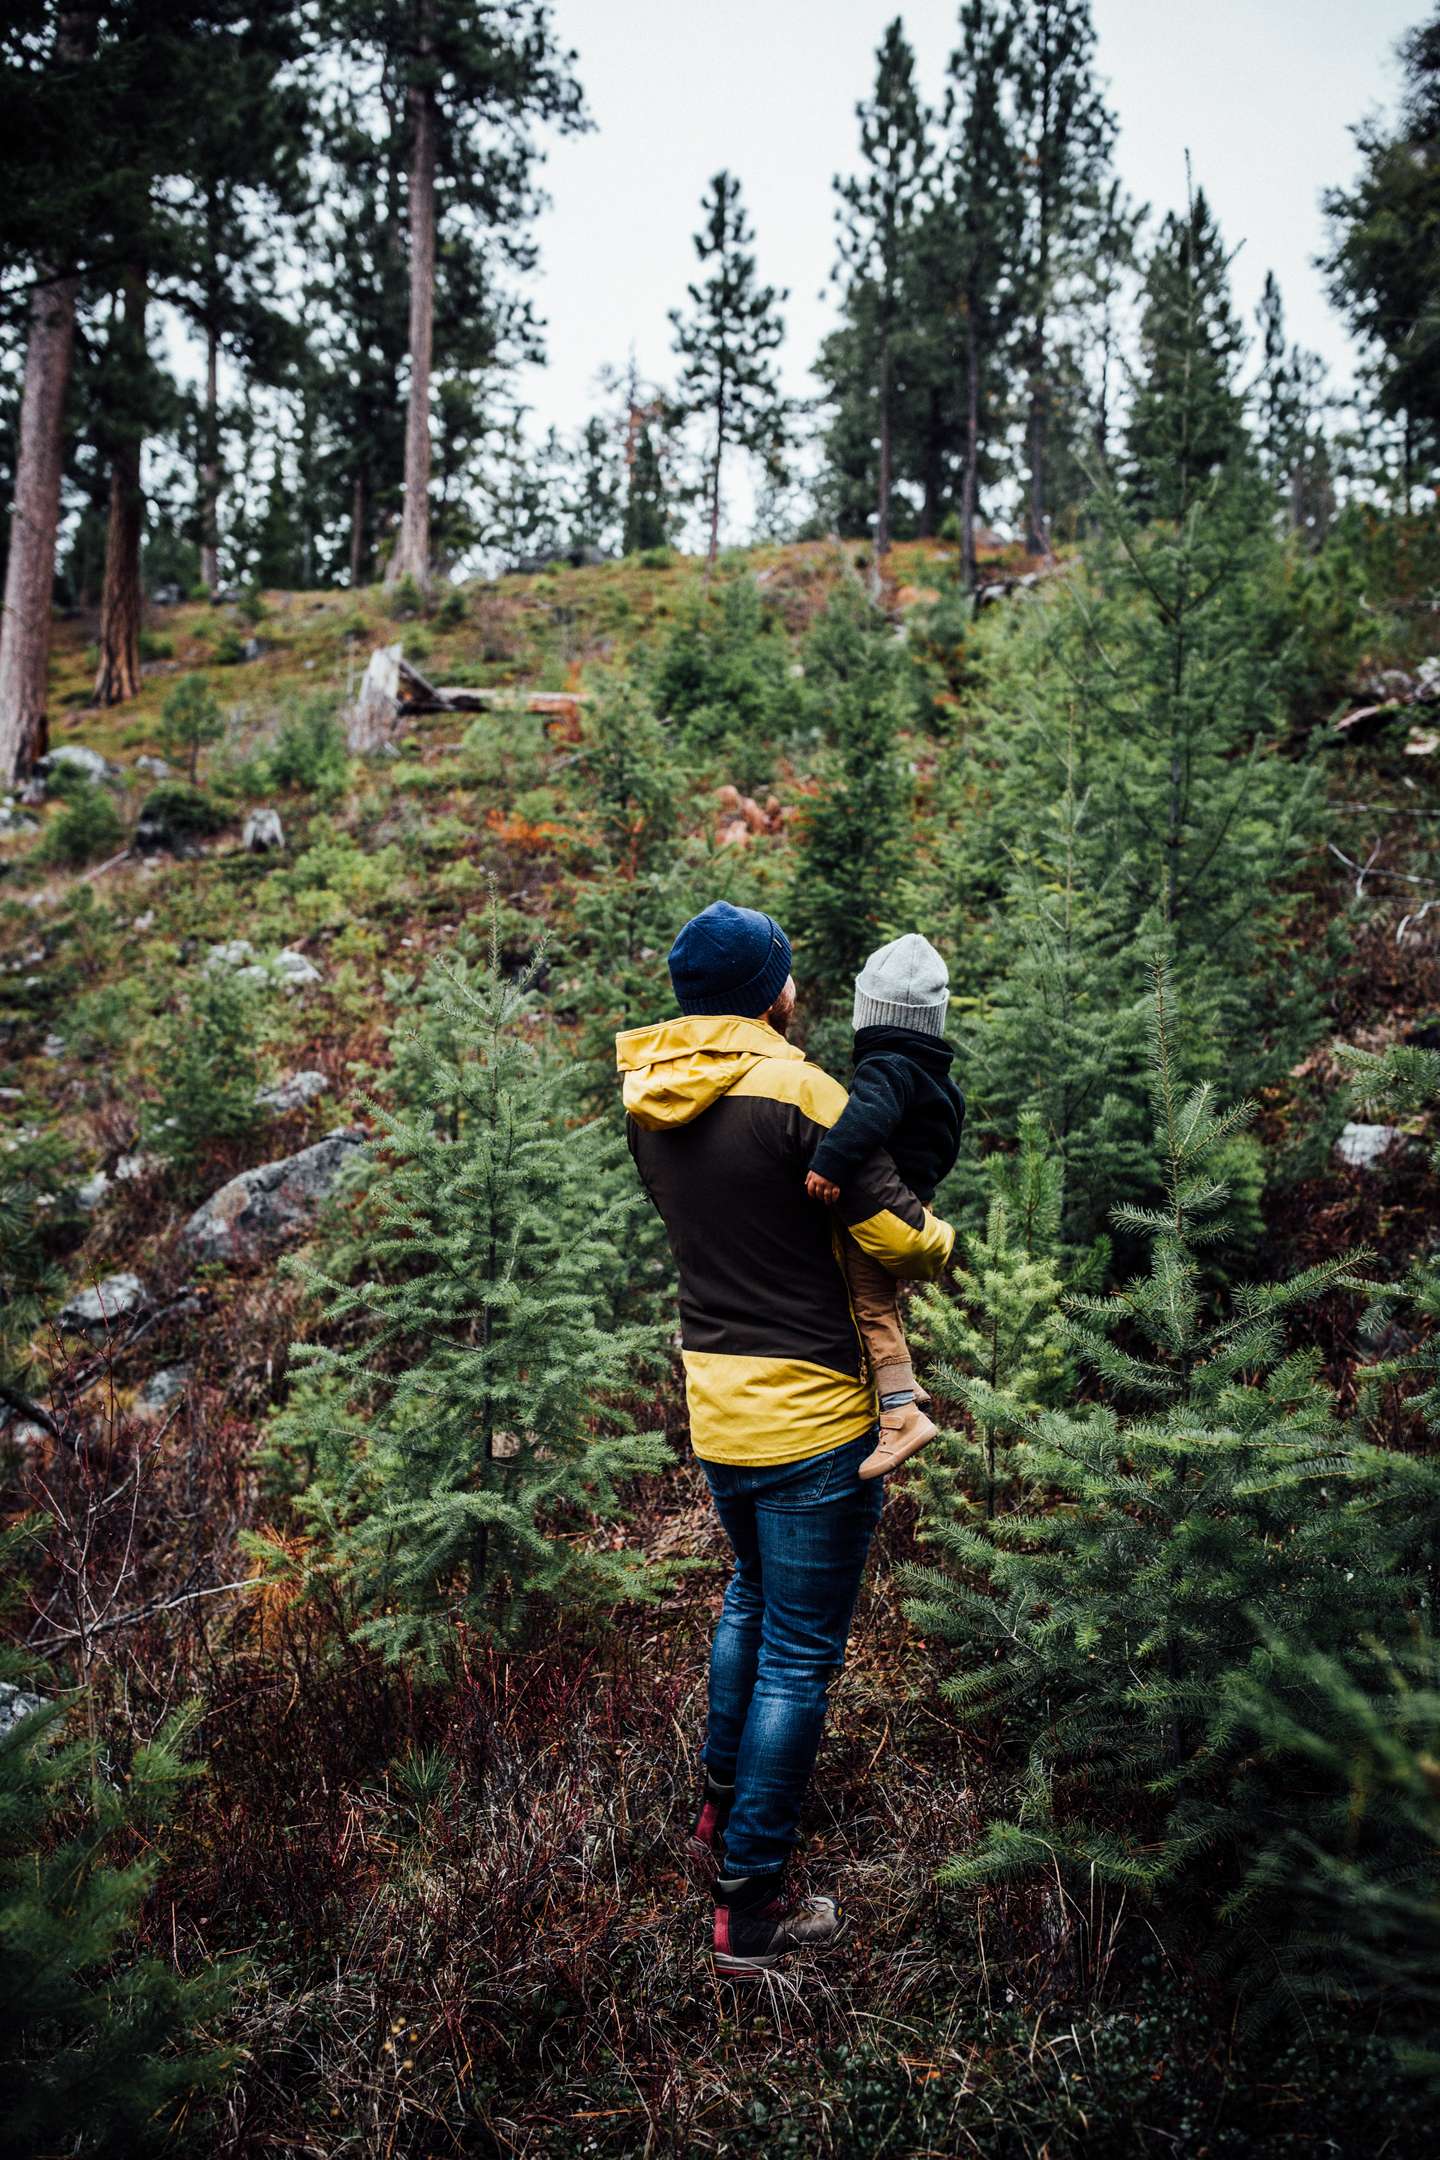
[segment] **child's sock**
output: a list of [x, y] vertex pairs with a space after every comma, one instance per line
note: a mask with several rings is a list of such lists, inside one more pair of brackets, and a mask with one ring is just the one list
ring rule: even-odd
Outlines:
[[902, 1389], [885, 1391], [879, 1395], [879, 1403], [882, 1411], [889, 1410], [916, 1399], [913, 1386]]

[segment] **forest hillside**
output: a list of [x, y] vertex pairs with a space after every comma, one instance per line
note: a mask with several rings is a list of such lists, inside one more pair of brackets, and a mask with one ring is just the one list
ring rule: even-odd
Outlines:
[[[1387, 107], [1249, 165], [1228, 100], [1285, 8], [1252, 10], [1222, 72], [1172, 64], [1173, 183], [1143, 206], [1088, 0], [968, 0], [918, 49], [877, 20], [846, 113], [848, 155], [803, 253], [830, 279], [805, 390], [767, 219], [798, 202], [795, 150], [734, 99], [745, 174], [637, 128], [657, 246], [678, 236], [685, 272], [624, 365], [596, 350], [585, 411], [544, 379], [541, 167], [560, 137], [584, 174], [589, 63], [545, 0], [28, 0], [0, 15], [0, 2149], [28, 2160], [1432, 2160], [1440, 2118], [1440, 14], [1401, 38]], [[932, 955], [905, 1071], [929, 1076], [930, 1148], [882, 1204], [820, 1214], [828, 1120], [855, 1079], [856, 973], [882, 943]], [[1333, 308], [1326, 358], [1295, 342], [1273, 270], [1247, 294], [1184, 114], [1290, 222], [1284, 276]], [[936, 1277], [902, 1296], [934, 1430], [838, 1278], [845, 1222]], [[657, 55], [685, 11], [577, 11], [658, 129]], [[649, 1081], [627, 1122], [616, 1033], [673, 1022], [696, 1076]], [[671, 980], [680, 926], [715, 902], [734, 968]], [[627, 322], [645, 327], [649, 223], [602, 252]], [[1289, 45], [1374, 71], [1369, 14]], [[880, 1484], [860, 1451], [902, 1426], [925, 1444]], [[676, 1171], [707, 1156], [707, 1215]]]

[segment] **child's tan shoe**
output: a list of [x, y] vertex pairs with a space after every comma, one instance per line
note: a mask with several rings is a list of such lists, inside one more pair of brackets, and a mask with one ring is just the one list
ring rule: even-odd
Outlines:
[[878, 1446], [859, 1465], [858, 1477], [866, 1480], [885, 1475], [901, 1465], [934, 1437], [938, 1428], [914, 1400], [881, 1412]]

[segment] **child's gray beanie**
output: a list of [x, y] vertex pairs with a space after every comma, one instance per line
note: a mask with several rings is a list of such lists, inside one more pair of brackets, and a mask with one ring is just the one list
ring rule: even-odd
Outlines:
[[898, 1026], [939, 1036], [943, 1034], [949, 995], [948, 972], [944, 960], [923, 936], [911, 932], [881, 947], [868, 958], [856, 980], [853, 1022], [854, 1029], [881, 1025]]

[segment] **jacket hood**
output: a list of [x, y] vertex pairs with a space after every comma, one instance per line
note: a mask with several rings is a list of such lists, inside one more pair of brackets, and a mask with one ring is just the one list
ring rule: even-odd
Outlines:
[[688, 1124], [724, 1095], [763, 1059], [802, 1060], [805, 1054], [762, 1021], [742, 1017], [693, 1015], [623, 1032], [616, 1037], [617, 1066], [623, 1077], [624, 1110], [643, 1128], [654, 1130]]
[[924, 1070], [938, 1077], [946, 1076], [955, 1056], [954, 1047], [942, 1037], [902, 1026], [877, 1024], [855, 1030], [854, 1039], [854, 1059], [857, 1066], [868, 1055], [901, 1053]]

